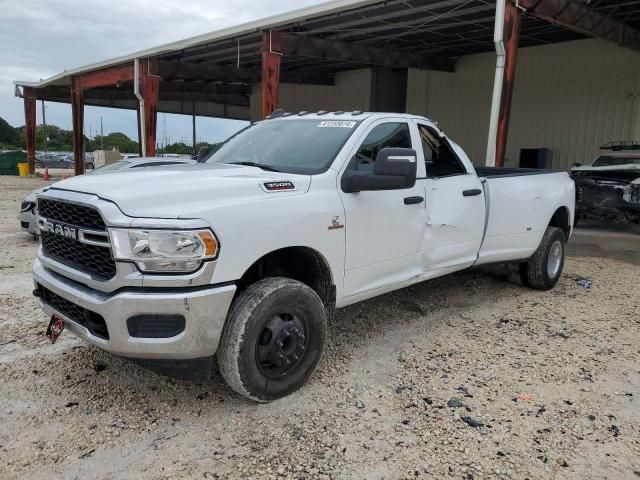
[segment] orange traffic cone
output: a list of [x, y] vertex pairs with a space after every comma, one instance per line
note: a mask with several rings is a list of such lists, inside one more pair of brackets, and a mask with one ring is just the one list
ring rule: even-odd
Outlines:
[[48, 166], [45, 166], [45, 172], [43, 178], [46, 182], [47, 180], [48, 182], [49, 178]]

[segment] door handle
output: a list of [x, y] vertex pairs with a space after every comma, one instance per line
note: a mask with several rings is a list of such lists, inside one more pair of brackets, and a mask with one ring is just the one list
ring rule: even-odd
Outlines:
[[463, 191], [463, 196], [465, 197], [469, 197], [478, 196], [482, 194], [482, 190], [480, 189], [470, 189], [472, 190], [467, 190]]
[[411, 197], [406, 197], [404, 200], [404, 204], [407, 205], [413, 205], [420, 204], [424, 202], [424, 197], [420, 196], [415, 196]]

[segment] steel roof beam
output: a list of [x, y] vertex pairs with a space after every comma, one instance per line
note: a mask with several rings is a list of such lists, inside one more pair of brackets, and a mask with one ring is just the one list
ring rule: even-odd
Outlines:
[[[380, 24], [358, 30], [358, 29], [349, 32], [339, 33], [334, 37], [344, 40], [354, 37], [376, 35], [370, 38], [374, 41], [382, 40], [384, 38], [377, 35], [381, 32], [385, 32], [391, 30], [399, 30], [404, 29], [410, 31], [418, 29], [428, 32], [441, 30], [457, 26], [459, 24], [471, 23], [478, 21], [488, 20], [493, 21], [494, 17], [493, 11], [496, 8], [492, 5], [480, 5], [472, 8], [452, 10], [448, 12], [429, 16], [411, 15], [409, 19], [399, 22], [389, 22], [380, 20]], [[471, 20], [452, 23], [435, 23], [450, 20], [469, 15], [476, 15], [486, 13], [486, 15], [479, 15]], [[392, 37], [398, 35], [398, 33], [387, 35]]]
[[357, 62], [367, 65], [391, 67], [396, 68], [414, 68], [446, 71], [450, 72], [454, 71], [454, 63], [447, 58], [414, 53], [401, 52], [392, 49], [371, 47], [360, 44], [336, 41], [304, 35], [292, 34], [277, 32], [272, 32], [271, 46], [272, 50], [285, 55], [320, 58]]
[[259, 72], [252, 69], [240, 68], [225, 66], [207, 66], [190, 63], [160, 60], [158, 62], [158, 74], [164, 79], [177, 79], [215, 81], [232, 81], [248, 83], [254, 83], [259, 77]]
[[[261, 83], [261, 68], [238, 68], [230, 66], [210, 65], [202, 65], [190, 63], [163, 61], [158, 61], [159, 74], [163, 79], [172, 80], [176, 79], [193, 80], [214, 81], [235, 82], [249, 84]], [[333, 85], [334, 81], [333, 77], [325, 75], [321, 76], [309, 75], [304, 72], [286, 71], [282, 71], [282, 83], [301, 83], [327, 85]]]
[[[418, 7], [413, 6], [409, 6], [407, 2], [403, 2], [400, 4], [406, 8], [393, 12], [384, 12], [377, 15], [365, 16], [353, 21], [340, 22], [334, 26], [330, 26], [314, 28], [311, 23], [309, 32], [315, 35], [320, 34], [343, 32], [350, 29], [373, 23], [388, 22], [391, 20], [407, 16], [414, 17], [418, 14], [427, 13], [431, 13], [438, 9], [454, 7], [465, 2], [465, 0], [444, 0], [438, 2], [432, 3]], [[368, 27], [364, 27], [365, 31]]]
[[623, 22], [596, 10], [583, 1], [579, 0], [521, 0], [512, 2], [526, 9], [528, 13], [586, 35], [611, 41], [619, 45], [640, 51], [640, 31]]
[[134, 69], [133, 64], [124, 66], [116, 67], [84, 74], [78, 76], [79, 86], [80, 90], [85, 90], [100, 87], [118, 85], [124, 82], [132, 81], [134, 77]]

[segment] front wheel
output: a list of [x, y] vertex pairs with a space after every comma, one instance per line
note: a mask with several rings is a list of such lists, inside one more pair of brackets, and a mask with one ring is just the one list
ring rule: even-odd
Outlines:
[[258, 402], [267, 402], [289, 395], [300, 388], [312, 374], [320, 358], [326, 338], [326, 313], [322, 301], [312, 289], [303, 283], [285, 278], [266, 278], [248, 287], [233, 303], [223, 330], [217, 355], [220, 372], [230, 387], [239, 394]]
[[526, 282], [530, 287], [542, 290], [549, 290], [554, 288], [560, 279], [564, 265], [566, 254], [566, 238], [564, 233], [560, 228], [549, 226], [546, 231], [538, 248], [534, 254], [524, 266], [524, 275]]

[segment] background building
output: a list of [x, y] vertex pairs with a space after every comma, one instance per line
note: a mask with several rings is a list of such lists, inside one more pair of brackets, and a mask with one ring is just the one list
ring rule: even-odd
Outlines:
[[[330, 110], [396, 111], [423, 114], [435, 120], [466, 150], [475, 163], [567, 169], [574, 163], [591, 162], [601, 144], [614, 140], [640, 140], [639, 100], [640, 86], [640, 0], [415, 0], [410, 3], [399, 0], [339, 0], [76, 69], [39, 82], [16, 81], [18, 95], [24, 96], [27, 130], [35, 128], [35, 99], [73, 104], [76, 157], [81, 155], [84, 104], [139, 110], [141, 148], [148, 156], [155, 153], [157, 113], [162, 112], [256, 121], [280, 107], [292, 112]], [[496, 39], [506, 55], [504, 73], [496, 68]], [[76, 171], [82, 171], [82, 162], [76, 160]]]

